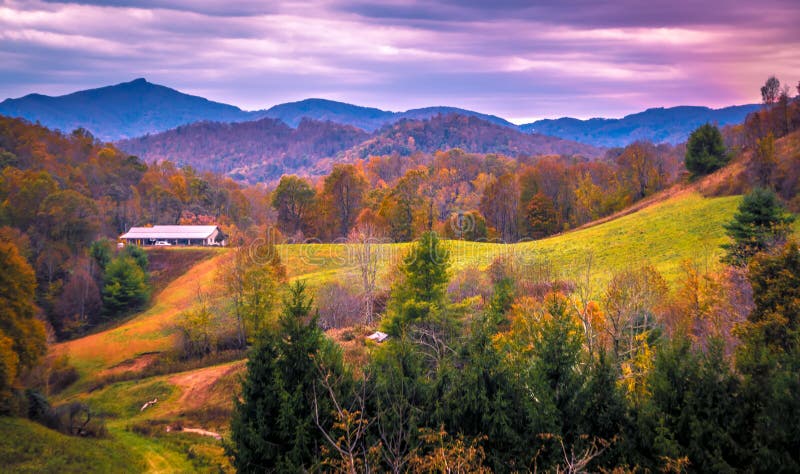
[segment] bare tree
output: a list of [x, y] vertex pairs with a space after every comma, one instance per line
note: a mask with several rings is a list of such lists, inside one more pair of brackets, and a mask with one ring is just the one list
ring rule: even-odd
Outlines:
[[585, 339], [588, 352], [590, 356], [594, 354], [595, 344], [597, 336], [594, 326], [592, 309], [590, 305], [593, 293], [592, 280], [591, 281], [594, 254], [590, 251], [586, 254], [585, 263], [580, 272], [575, 279], [575, 290], [571, 296], [570, 301], [583, 326]]
[[330, 400], [333, 410], [334, 422], [330, 428], [322, 425], [317, 393], [314, 389], [313, 407], [315, 423], [332, 449], [340, 458], [336, 461], [330, 463], [332, 468], [338, 471], [345, 471], [351, 474], [373, 472], [372, 466], [375, 449], [366, 445], [366, 436], [372, 422], [366, 415], [367, 385], [366, 381], [368, 377], [362, 379], [361, 387], [355, 394], [349, 406], [344, 406], [333, 387], [339, 381], [331, 381], [331, 373], [321, 366], [317, 365], [321, 387]]
[[371, 219], [360, 219], [349, 235], [350, 248], [358, 269], [363, 295], [363, 303], [364, 319], [367, 325], [372, 324], [374, 315], [374, 305], [377, 286], [377, 277], [381, 245], [384, 240], [382, 236], [380, 226]]
[[626, 359], [636, 351], [639, 345], [638, 341], [642, 335], [654, 327], [653, 314], [663, 305], [668, 289], [666, 281], [652, 266], [646, 265], [638, 269], [626, 270], [614, 275], [605, 293], [606, 323], [606, 330], [611, 341], [615, 357], [619, 361]]
[[237, 333], [238, 345], [242, 348], [246, 346], [246, 332], [244, 316], [245, 284], [245, 275], [249, 261], [248, 248], [242, 243], [235, 249], [230, 264], [221, 269], [221, 277], [230, 296], [237, 325]]
[[431, 324], [419, 323], [410, 328], [411, 340], [419, 347], [422, 354], [429, 361], [429, 366], [432, 376], [436, 372], [446, 356], [455, 354], [455, 350], [451, 346], [448, 341], [447, 328], [435, 323]]
[[[582, 450], [576, 452], [575, 445], [570, 446], [568, 450], [564, 444], [563, 439], [559, 436], [559, 441], [565, 465], [556, 467], [556, 473], [575, 474], [588, 472], [588, 467], [592, 460], [601, 455], [611, 444], [611, 442], [595, 437], [591, 438], [589, 444]], [[582, 438], [588, 438], [587, 435]]]

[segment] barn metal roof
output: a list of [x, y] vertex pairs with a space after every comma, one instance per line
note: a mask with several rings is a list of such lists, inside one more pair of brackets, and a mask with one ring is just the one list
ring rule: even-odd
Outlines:
[[185, 225], [159, 225], [151, 227], [133, 227], [126, 233], [120, 236], [121, 239], [154, 239], [158, 240], [167, 239], [207, 239], [217, 230], [217, 226]]

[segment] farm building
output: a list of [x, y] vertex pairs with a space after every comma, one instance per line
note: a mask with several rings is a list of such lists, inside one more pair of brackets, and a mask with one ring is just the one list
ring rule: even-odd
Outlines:
[[120, 236], [119, 240], [126, 245], [149, 246], [224, 246], [226, 237], [216, 225], [160, 225], [149, 227], [133, 227], [126, 233]]

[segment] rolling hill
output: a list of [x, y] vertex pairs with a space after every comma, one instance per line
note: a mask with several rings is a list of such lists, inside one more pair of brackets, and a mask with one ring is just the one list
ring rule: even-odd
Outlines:
[[523, 131], [554, 136], [602, 147], [621, 147], [638, 140], [646, 140], [651, 142], [676, 144], [685, 141], [694, 129], [706, 123], [715, 123], [721, 126], [743, 122], [748, 113], [758, 110], [761, 105], [753, 104], [714, 109], [705, 107], [683, 106], [668, 108], [654, 108], [618, 119], [593, 118], [588, 120], [565, 118], [541, 120], [519, 126]]
[[[0, 458], [16, 459], [13, 470], [78, 470], [89, 456], [96, 456], [110, 468], [121, 462], [131, 462], [130, 471], [185, 472], [205, 465], [217, 470], [230, 470], [219, 441], [208, 435], [227, 434], [227, 422], [237, 381], [243, 369], [243, 361], [228, 362], [176, 373], [166, 373], [149, 377], [135, 375], [115, 379], [109, 376], [142, 370], [160, 354], [167, 354], [177, 341], [177, 323], [182, 312], [190, 308], [199, 292], [213, 294], [220, 270], [232, 256], [230, 249], [214, 249], [204, 258], [195, 261], [183, 275], [168, 271], [151, 307], [112, 328], [74, 340], [56, 344], [50, 353], [54, 356], [66, 355], [81, 375], [78, 381], [54, 399], [58, 402], [82, 401], [107, 416], [111, 439], [91, 448], [100, 452], [80, 454], [81, 441], [67, 438], [26, 421], [0, 419], [0, 426], [13, 432], [12, 442], [0, 443]], [[741, 172], [741, 163], [737, 162], [695, 183], [681, 184], [651, 197], [634, 208], [605, 221], [545, 239], [511, 245], [455, 241], [445, 241], [451, 253], [451, 276], [471, 267], [483, 270], [496, 258], [503, 255], [521, 262], [550, 262], [561, 277], [570, 278], [584, 272], [587, 256], [592, 256], [592, 293], [598, 298], [614, 272], [639, 264], [652, 264], [675, 289], [682, 277], [681, 262], [688, 259], [716, 266], [722, 251], [719, 245], [727, 241], [722, 224], [730, 220], [739, 202], [740, 196], [705, 197], [701, 194], [731, 174]], [[347, 258], [353, 255], [345, 244], [278, 245], [277, 249], [291, 279], [304, 280], [312, 292], [326, 283], [347, 281], [357, 275], [357, 266]], [[380, 273], [390, 272], [410, 244], [384, 244], [381, 249]], [[13, 440], [22, 437], [48, 458], [19, 451]], [[143, 411], [142, 402], [157, 398], [159, 403]], [[53, 443], [63, 446], [59, 452], [45, 450]], [[175, 425], [189, 429], [182, 432], [165, 430]], [[344, 334], [333, 330], [328, 334], [337, 339]], [[364, 353], [364, 345], [353, 350]]]
[[[503, 244], [449, 241], [453, 273], [468, 267], [486, 268], [496, 257], [503, 255], [524, 260], [546, 259], [567, 276], [576, 271], [589, 253], [594, 256], [593, 273], [599, 283], [606, 282], [614, 271], [645, 262], [652, 263], [672, 284], [679, 279], [681, 260], [690, 259], [717, 262], [721, 252], [719, 245], [727, 241], [722, 224], [730, 220], [739, 202], [739, 197], [706, 198], [690, 189], [654, 201], [643, 209], [607, 222], [541, 240], [508, 245]], [[155, 298], [151, 307], [133, 318], [113, 328], [53, 346], [53, 353], [59, 355], [68, 354], [71, 362], [78, 369], [83, 381], [77, 386], [89, 387], [89, 381], [108, 370], [147, 354], [167, 350], [175, 340], [174, 322], [178, 316], [192, 305], [199, 291], [208, 292], [216, 280], [220, 269], [232, 255], [225, 249], [218, 249], [215, 255], [200, 262], [166, 286]], [[348, 248], [346, 244], [307, 244], [303, 245], [279, 245], [278, 250], [290, 278], [306, 280], [312, 289], [327, 281], [343, 281], [356, 270], [355, 262], [348, 262]], [[403, 254], [407, 244], [384, 244], [382, 268], [386, 272]]]
[[370, 132], [405, 119], [424, 120], [438, 115], [457, 114], [476, 117], [498, 125], [516, 129], [515, 125], [499, 117], [459, 108], [440, 106], [411, 109], [404, 112], [393, 112], [323, 99], [313, 98], [300, 101], [281, 104], [274, 106], [267, 110], [259, 113], [265, 117], [278, 119], [293, 127], [297, 127], [303, 118], [321, 121], [329, 121], [354, 126]]
[[335, 162], [348, 161], [373, 155], [397, 154], [404, 156], [419, 151], [429, 153], [458, 147], [470, 153], [501, 153], [510, 156], [549, 154], [582, 155], [589, 157], [601, 156], [602, 151], [592, 146], [536, 134], [528, 134], [472, 116], [449, 114], [434, 116], [428, 119], [405, 119], [370, 134], [354, 126], [304, 119], [294, 129], [276, 119], [264, 118], [256, 121], [236, 123], [202, 122], [179, 127], [170, 131], [117, 142], [119, 148], [150, 162], [168, 159], [180, 165], [190, 165], [200, 170], [208, 170], [227, 174], [240, 181], [274, 181], [284, 174], [320, 175], [327, 173]]
[[430, 153], [440, 150], [459, 148], [470, 153], [496, 153], [510, 156], [555, 154], [568, 155], [580, 155], [588, 157], [598, 157], [602, 155], [602, 150], [592, 146], [539, 134], [528, 134], [484, 120], [478, 117], [458, 114], [440, 114], [425, 120], [416, 120], [406, 119], [383, 128], [370, 139], [346, 153], [349, 156], [363, 158], [373, 155], [384, 155], [396, 153], [402, 156], [418, 151]]
[[199, 170], [228, 174], [241, 181], [268, 181], [278, 178], [285, 173], [316, 175], [329, 171], [332, 158], [369, 138], [370, 134], [358, 128], [328, 121], [322, 122], [303, 118], [294, 129], [278, 119], [264, 118], [255, 121], [236, 123], [202, 122], [185, 125], [169, 131], [118, 142], [119, 148], [149, 162], [170, 160], [181, 166], [190, 165]]

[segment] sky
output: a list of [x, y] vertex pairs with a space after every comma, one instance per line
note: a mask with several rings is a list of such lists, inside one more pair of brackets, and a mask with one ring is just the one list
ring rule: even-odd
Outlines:
[[0, 0], [0, 99], [34, 92], [57, 95], [141, 78], [251, 111], [312, 96], [393, 110], [445, 104], [494, 114], [519, 123], [541, 118], [572, 117], [618, 117], [653, 107], [688, 105], [724, 106], [760, 102], [759, 87], [773, 74], [794, 89], [800, 80], [800, 4], [795, 0], [730, 1], [716, 0], [666, 0], [605, 2], [593, 0], [441, 0], [368, 2], [360, 0], [257, 1], [241, 0], [90, 0], [73, 2]]

